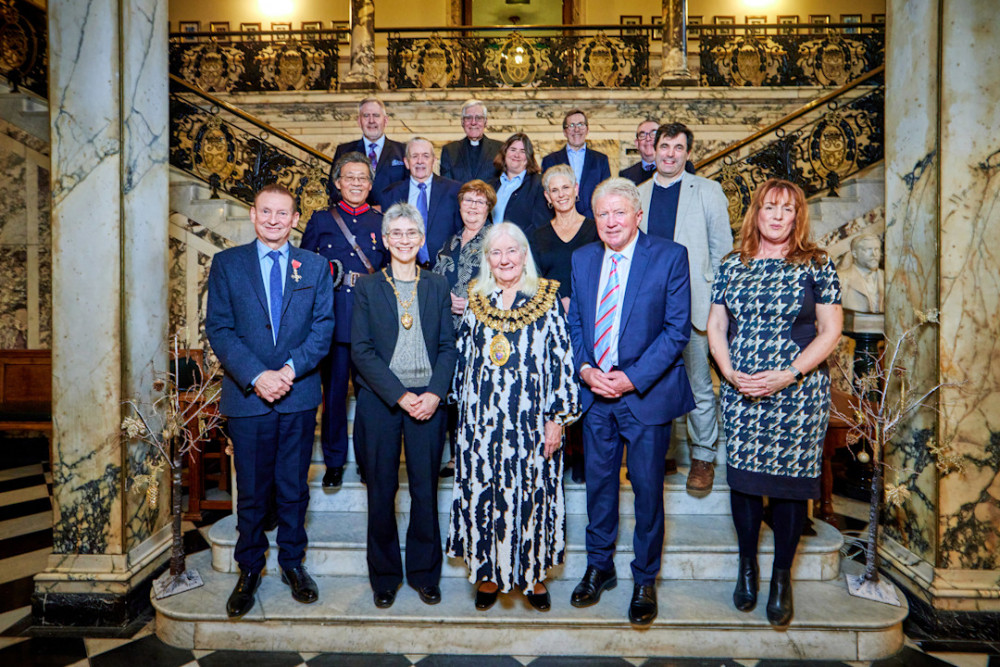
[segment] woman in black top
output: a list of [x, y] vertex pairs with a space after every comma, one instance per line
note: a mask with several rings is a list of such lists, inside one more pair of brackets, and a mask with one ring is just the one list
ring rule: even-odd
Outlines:
[[585, 217], [576, 210], [575, 206], [579, 196], [579, 187], [572, 167], [562, 164], [549, 168], [542, 177], [544, 195], [555, 216], [549, 223], [534, 230], [530, 237], [532, 251], [539, 273], [543, 277], [560, 281], [558, 296], [567, 312], [571, 291], [571, 255], [577, 248], [598, 240], [597, 230], [594, 220]]
[[[561, 164], [547, 169], [542, 178], [545, 198], [556, 216], [549, 223], [535, 229], [530, 236], [531, 249], [540, 276], [559, 281], [558, 296], [563, 306], [564, 314], [568, 309], [572, 286], [571, 256], [577, 248], [599, 240], [594, 219], [586, 218], [576, 210], [575, 206], [579, 196], [579, 187], [573, 170], [569, 165]], [[581, 483], [585, 481], [582, 439], [582, 420], [566, 427], [566, 462], [574, 482]]]

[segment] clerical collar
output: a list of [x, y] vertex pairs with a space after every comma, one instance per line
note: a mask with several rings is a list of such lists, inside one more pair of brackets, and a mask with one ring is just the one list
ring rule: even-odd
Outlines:
[[479, 140], [475, 140], [469, 139], [470, 146], [477, 147], [481, 144], [481, 139]]
[[339, 200], [338, 206], [347, 213], [355, 217], [364, 213], [371, 208], [367, 202], [356, 208], [352, 207], [343, 200]]

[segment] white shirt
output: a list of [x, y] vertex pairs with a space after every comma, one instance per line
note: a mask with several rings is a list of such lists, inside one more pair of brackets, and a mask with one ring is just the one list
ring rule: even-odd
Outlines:
[[620, 336], [621, 316], [630, 270], [638, 236], [638, 231], [636, 235], [628, 245], [620, 251], [615, 251], [606, 246], [602, 263], [600, 280], [597, 293], [597, 298], [594, 305], [595, 311], [595, 322], [598, 305], [608, 280], [612, 265], [611, 257], [616, 253], [622, 255], [618, 262], [618, 278], [619, 284], [617, 305], [614, 314], [610, 336], [609, 361], [611, 366], [618, 366], [618, 344]]

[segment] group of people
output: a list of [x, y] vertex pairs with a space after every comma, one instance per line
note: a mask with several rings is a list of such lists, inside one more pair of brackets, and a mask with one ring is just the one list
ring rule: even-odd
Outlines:
[[[770, 180], [755, 191], [735, 249], [721, 186], [691, 172], [692, 132], [683, 124], [643, 120], [635, 134], [642, 161], [611, 178], [607, 156], [587, 146], [587, 115], [574, 109], [563, 120], [566, 147], [537, 162], [531, 140], [520, 132], [501, 142], [486, 137], [487, 107], [474, 99], [462, 106], [463, 139], [444, 146], [437, 176], [432, 142], [416, 136], [404, 146], [385, 138], [387, 116], [382, 102], [367, 98], [358, 107], [362, 140], [340, 145], [330, 178], [331, 207], [312, 215], [297, 249], [288, 240], [298, 219], [294, 196], [280, 185], [263, 187], [250, 210], [256, 241], [215, 255], [210, 275], [206, 333], [225, 370], [222, 404], [236, 452], [239, 578], [226, 607], [234, 618], [252, 609], [267, 546], [263, 522], [272, 493], [278, 501], [278, 563], [296, 601], [318, 600], [318, 587], [303, 565], [308, 472], [318, 403], [323, 402], [321, 437], [326, 468], [321, 485], [333, 493], [343, 480], [348, 445], [346, 403], [349, 380], [356, 394], [353, 446], [368, 500], [367, 562], [375, 606], [391, 607], [404, 578], [426, 604], [438, 603], [443, 554], [466, 561], [477, 609], [488, 610], [500, 594], [519, 589], [538, 611], [551, 608], [546, 573], [565, 559], [566, 525], [563, 480], [567, 428], [576, 429], [583, 446], [575, 461], [587, 495], [586, 571], [571, 595], [573, 607], [593, 606], [617, 581], [614, 560], [623, 454], [635, 502], [630, 622], [649, 625], [658, 615], [656, 586], [664, 540], [664, 484], [672, 421], [686, 415], [692, 462], [686, 485], [696, 495], [712, 490], [718, 417], [709, 356], [716, 362], [727, 443], [727, 477], [740, 553], [733, 602], [742, 611], [755, 608], [758, 585], [757, 551], [764, 496], [773, 510], [776, 553], [766, 614], [774, 625], [787, 625], [792, 615], [790, 569], [810, 498], [817, 497], [830, 387], [825, 361], [841, 335], [840, 287], [829, 257], [811, 242], [803, 191], [788, 181]], [[403, 449], [411, 508], [402, 559], [394, 509]], [[446, 539], [439, 534], [437, 491], [440, 477], [454, 479]], [[451, 461], [441, 470], [445, 441], [451, 442]]]

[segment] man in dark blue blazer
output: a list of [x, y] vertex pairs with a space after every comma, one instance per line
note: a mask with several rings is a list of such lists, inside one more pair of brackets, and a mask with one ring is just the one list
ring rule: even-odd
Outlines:
[[593, 218], [591, 199], [595, 189], [599, 183], [610, 177], [609, 161], [605, 154], [589, 148], [586, 141], [589, 131], [587, 118], [583, 111], [576, 109], [566, 114], [563, 123], [563, 131], [567, 141], [567, 146], [544, 157], [542, 161], [542, 170], [543, 174], [548, 168], [557, 164], [567, 164], [573, 168], [579, 187], [579, 199], [576, 207], [578, 212], [589, 218]]
[[[369, 158], [374, 170], [374, 177], [372, 189], [368, 199], [370, 205], [377, 206], [381, 193], [391, 184], [406, 178], [408, 174], [404, 163], [405, 151], [404, 144], [388, 139], [385, 134], [388, 118], [384, 103], [377, 98], [372, 97], [360, 101], [358, 109], [358, 122], [363, 134], [361, 139], [344, 143], [338, 145], [334, 157], [334, 164], [344, 155], [351, 152], [358, 152]], [[328, 184], [331, 207], [341, 198], [340, 192], [335, 187], [332, 166]]]
[[425, 226], [424, 244], [418, 252], [417, 264], [427, 270], [433, 267], [438, 252], [452, 236], [461, 231], [462, 221], [459, 212], [457, 197], [461, 184], [456, 181], [438, 176], [433, 173], [435, 159], [433, 146], [430, 141], [422, 137], [415, 137], [406, 144], [405, 164], [410, 174], [409, 179], [391, 184], [379, 198], [384, 211], [397, 202], [405, 202], [415, 207], [423, 218]]
[[628, 617], [634, 624], [650, 624], [657, 615], [656, 580], [660, 567], [664, 533], [663, 483], [665, 458], [671, 420], [692, 410], [694, 402], [681, 354], [690, 336], [690, 279], [685, 248], [669, 240], [648, 236], [638, 231], [642, 215], [636, 186], [625, 178], [612, 178], [597, 186], [592, 203], [601, 242], [582, 247], [572, 257], [573, 287], [568, 317], [584, 412], [584, 450], [588, 515], [586, 538], [589, 566], [570, 603], [581, 608], [598, 602], [602, 592], [617, 585], [613, 558], [618, 530], [619, 475], [624, 445], [627, 450], [627, 465], [635, 499], [634, 559], [631, 564], [634, 586]]
[[321, 397], [318, 365], [329, 349], [333, 328], [332, 304], [333, 292], [329, 264], [316, 254], [290, 246], [289, 236], [299, 217], [293, 196], [284, 187], [272, 184], [260, 190], [250, 211], [257, 238], [254, 242], [218, 253], [214, 256], [209, 278], [206, 334], [224, 369], [220, 410], [228, 419], [229, 432], [235, 448], [234, 461], [238, 483], [237, 510], [239, 535], [234, 553], [241, 574], [226, 606], [230, 617], [240, 617], [252, 608], [268, 545], [264, 530], [264, 517], [271, 490], [276, 489], [278, 513], [278, 561], [284, 582], [290, 585], [295, 600], [313, 603], [318, 597], [317, 587], [302, 563], [307, 542], [304, 520], [309, 498], [307, 475], [313, 446], [316, 410]]
[[488, 120], [487, 108], [481, 101], [472, 99], [465, 102], [461, 111], [461, 120], [465, 138], [446, 144], [442, 150], [440, 164], [440, 175], [445, 178], [453, 179], [462, 184], [475, 179], [489, 181], [497, 176], [497, 169], [493, 161], [501, 146], [501, 142], [484, 136]]

